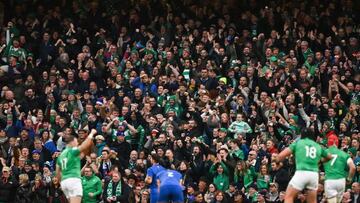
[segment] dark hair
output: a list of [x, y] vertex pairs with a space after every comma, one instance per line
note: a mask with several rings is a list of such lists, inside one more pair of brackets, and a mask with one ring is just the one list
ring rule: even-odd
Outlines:
[[303, 139], [308, 138], [312, 140], [316, 140], [316, 139], [315, 135], [314, 130], [313, 130], [309, 128], [304, 128], [301, 132], [301, 139]]
[[231, 142], [238, 145], [240, 148], [241, 144], [240, 140], [236, 139], [232, 139]]
[[105, 149], [104, 149], [100, 152], [107, 152], [107, 154], [110, 154], [109, 150]]
[[171, 168], [171, 164], [170, 160], [166, 157], [165, 156], [164, 160], [160, 161], [163, 162], [161, 164], [164, 168], [169, 169], [173, 169]]
[[161, 159], [160, 159], [159, 155], [155, 154], [151, 154], [151, 158], [155, 161], [153, 162], [160, 163]]
[[67, 135], [69, 136], [64, 136], [64, 141], [67, 145], [68, 144], [73, 141], [74, 141], [76, 137], [72, 135]]

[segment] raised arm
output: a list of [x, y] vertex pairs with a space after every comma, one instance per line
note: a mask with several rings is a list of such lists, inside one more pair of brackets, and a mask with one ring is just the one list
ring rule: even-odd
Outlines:
[[291, 152], [290, 148], [287, 148], [285, 149], [279, 153], [275, 159], [277, 163], [283, 161], [284, 159], [292, 154], [292, 150]]
[[309, 117], [304, 110], [303, 106], [301, 105], [303, 104], [299, 104], [299, 108], [298, 108], [300, 115], [305, 122], [310, 122], [310, 118]]
[[83, 152], [90, 147], [91, 147], [91, 146], [93, 143], [93, 139], [94, 135], [98, 132], [94, 129], [92, 129], [90, 133], [85, 140], [79, 147], [80, 152]]
[[348, 93], [349, 95], [350, 91], [347, 87], [347, 86], [343, 84], [343, 83], [336, 79], [337, 80], [335, 80], [340, 87], [346, 92], [347, 95]]

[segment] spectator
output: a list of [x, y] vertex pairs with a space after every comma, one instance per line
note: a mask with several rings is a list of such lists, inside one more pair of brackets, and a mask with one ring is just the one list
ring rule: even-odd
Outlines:
[[10, 194], [15, 194], [16, 190], [17, 186], [18, 188], [18, 182], [17, 184], [16, 179], [10, 176], [11, 170], [9, 167], [3, 165], [2, 172], [0, 183], [0, 191], [1, 195], [0, 196], [0, 200], [3, 202], [13, 202], [15, 196]]
[[120, 173], [118, 172], [113, 171], [111, 180], [106, 183], [105, 184], [104, 190], [103, 193], [103, 200], [112, 203], [110, 202], [115, 202], [120, 201], [126, 203], [130, 201], [128, 201], [130, 193], [130, 188], [127, 184], [122, 181]]
[[228, 189], [229, 185], [229, 170], [222, 160], [222, 158], [219, 158], [218, 160], [214, 162], [214, 163], [211, 167], [209, 173], [210, 171], [211, 176], [213, 176], [213, 181], [215, 185], [216, 185], [218, 190], [225, 191]]
[[271, 178], [268, 172], [268, 168], [267, 165], [263, 165], [260, 167], [260, 171], [257, 175], [256, 181], [258, 186], [259, 190], [267, 190], [269, 189], [269, 185], [271, 181]]
[[41, 176], [37, 175], [35, 178], [35, 179], [31, 185], [31, 197], [32, 201], [41, 203], [46, 202], [47, 202], [47, 189], [43, 182]]
[[84, 170], [84, 176], [82, 176], [83, 193], [83, 197], [82, 201], [85, 202], [97, 202], [101, 193], [102, 193], [102, 183], [100, 179], [96, 176], [94, 175], [92, 170], [91, 167], [86, 167]]
[[286, 171], [281, 163], [280, 164], [278, 163], [272, 162], [271, 164], [272, 172], [271, 179], [276, 183], [279, 185], [279, 191], [285, 191], [287, 186], [288, 181], [290, 180], [290, 176], [288, 171]]
[[273, 182], [271, 184], [270, 182], [269, 195], [267, 201], [270, 202], [280, 202], [279, 195], [279, 191], [278, 184]]
[[17, 202], [26, 203], [30, 203], [31, 201], [31, 191], [29, 181], [29, 177], [26, 175], [28, 174], [20, 174], [19, 177], [19, 182], [20, 186], [17, 188], [15, 200]]
[[50, 203], [53, 203], [58, 202], [63, 203], [67, 202], [66, 198], [62, 190], [61, 189], [59, 179], [58, 181], [57, 177], [53, 177], [49, 187], [49, 195], [48, 199]]

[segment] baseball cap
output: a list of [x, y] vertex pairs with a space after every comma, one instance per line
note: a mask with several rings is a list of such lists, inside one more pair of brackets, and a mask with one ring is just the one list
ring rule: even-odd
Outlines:
[[256, 190], [258, 189], [256, 183], [252, 183], [251, 186], [250, 184], [248, 188], [252, 188]]
[[103, 140], [104, 142], [105, 138], [101, 135], [97, 135], [95, 138], [95, 140]]
[[117, 134], [117, 136], [124, 136], [124, 132], [122, 131], [118, 131]]
[[40, 154], [42, 153], [38, 150], [34, 150], [33, 149], [32, 154], [38, 153], [36, 154]]
[[159, 130], [155, 129], [154, 128], [151, 132], [151, 134], [156, 134], [156, 136], [159, 132]]
[[10, 172], [11, 168], [10, 170], [10, 167], [6, 166], [4, 167], [3, 167], [2, 171], [4, 172], [7, 171], [5, 172]]
[[225, 132], [227, 132], [227, 129], [225, 128], [220, 128], [220, 131]]
[[265, 197], [267, 195], [267, 191], [265, 190], [263, 190], [258, 193], [259, 194]]
[[272, 182], [270, 183], [270, 187], [273, 186], [277, 187], [278, 189], [278, 183]]

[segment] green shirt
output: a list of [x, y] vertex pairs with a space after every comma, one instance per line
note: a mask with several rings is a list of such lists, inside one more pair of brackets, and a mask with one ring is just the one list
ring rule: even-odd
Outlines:
[[325, 174], [325, 178], [326, 180], [330, 179], [334, 180], [335, 179], [339, 179], [346, 178], [348, 174], [347, 169], [347, 162], [350, 157], [350, 155], [341, 150], [334, 146], [330, 147], [326, 151], [332, 155], [332, 159], [324, 164]]
[[65, 149], [60, 155], [57, 160], [57, 165], [60, 167], [62, 175], [62, 181], [69, 178], [81, 178], [80, 171], [80, 151], [77, 147], [69, 148], [71, 147], [66, 147]]
[[323, 157], [327, 157], [327, 152], [317, 143], [307, 138], [305, 138], [293, 143], [290, 145], [290, 149], [295, 156], [296, 170], [305, 171], [311, 171], [318, 172], [319, 168], [318, 164], [321, 158]]
[[[97, 176], [93, 175], [90, 177], [83, 176], [82, 178], [83, 194], [82, 202], [90, 203], [94, 203], [98, 202], [97, 197], [99, 195], [102, 193], [102, 184], [101, 180]], [[95, 195], [91, 197], [90, 197], [89, 193], [93, 193]]]

